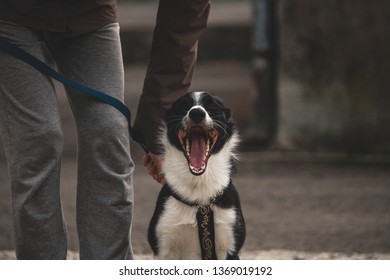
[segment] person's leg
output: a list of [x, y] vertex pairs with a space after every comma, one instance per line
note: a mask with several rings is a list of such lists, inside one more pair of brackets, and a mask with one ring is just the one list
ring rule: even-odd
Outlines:
[[[66, 233], [62, 217], [59, 188], [61, 155], [63, 142], [57, 99], [51, 79], [45, 76], [30, 66], [0, 50], [0, 129], [3, 139], [9, 169], [12, 197], [12, 211], [14, 223], [16, 254], [18, 259], [65, 259], [67, 251]], [[50, 61], [48, 52], [44, 45], [41, 34], [18, 25], [0, 21], [0, 34], [41, 60], [46, 62]]]
[[[78, 182], [77, 205], [77, 220], [81, 259], [132, 259], [132, 253], [130, 235], [132, 216], [133, 198], [132, 175], [134, 167], [130, 155], [128, 124], [126, 118], [116, 109], [93, 98], [68, 88], [67, 92], [76, 122], [78, 137]], [[47, 34], [47, 42], [59, 68], [66, 76], [82, 84], [111, 95], [123, 101], [124, 97], [124, 75], [119, 34], [119, 24], [111, 24], [95, 32], [73, 38], [66, 38], [51, 34]]]

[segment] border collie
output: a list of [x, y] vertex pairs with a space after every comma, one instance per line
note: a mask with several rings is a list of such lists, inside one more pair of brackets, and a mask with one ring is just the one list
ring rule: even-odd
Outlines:
[[192, 92], [178, 99], [167, 113], [160, 140], [163, 148], [163, 160], [162, 167], [166, 182], [160, 192], [154, 213], [149, 225], [148, 238], [156, 259], [239, 259], [238, 253], [244, 243], [245, 235], [245, 225], [238, 194], [231, 180], [231, 174], [236, 157], [235, 150], [239, 140], [238, 133], [231, 119], [231, 113], [218, 98], [208, 92]]

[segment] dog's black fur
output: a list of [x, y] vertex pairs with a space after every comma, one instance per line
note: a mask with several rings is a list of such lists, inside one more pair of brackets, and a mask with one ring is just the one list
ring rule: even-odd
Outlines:
[[235, 151], [238, 141], [238, 133], [231, 119], [231, 113], [218, 98], [206, 92], [189, 93], [177, 100], [167, 114], [161, 136], [161, 143], [163, 147], [163, 170], [167, 183], [160, 192], [154, 213], [149, 226], [148, 239], [156, 258], [163, 259], [201, 259], [201, 253], [196, 221], [197, 206], [211, 205], [214, 213], [215, 243], [216, 255], [218, 259], [237, 259], [245, 238], [245, 225], [238, 194], [231, 180], [231, 174], [235, 157]]

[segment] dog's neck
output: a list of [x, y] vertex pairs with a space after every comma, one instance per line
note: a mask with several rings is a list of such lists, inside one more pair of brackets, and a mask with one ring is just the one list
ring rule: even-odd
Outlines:
[[170, 193], [170, 195], [174, 197], [175, 199], [188, 206], [193, 207], [208, 207], [215, 204], [218, 204], [226, 192], [230, 185], [227, 187], [221, 190], [215, 197], [211, 197], [207, 203], [205, 204], [201, 204], [199, 201], [195, 200], [192, 201], [185, 199], [174, 191], [171, 186], [168, 185], [168, 184], [163, 187], [167, 188]]
[[227, 141], [222, 149], [216, 154], [211, 155], [208, 162], [206, 171], [202, 175], [196, 176], [190, 172], [187, 161], [182, 152], [168, 142], [166, 133], [162, 133], [162, 142], [164, 149], [163, 160], [163, 164], [162, 168], [167, 182], [171, 187], [173, 191], [185, 199], [191, 201], [195, 200], [202, 204], [206, 204], [226, 187], [227, 187], [231, 179], [232, 161], [235, 157], [234, 151], [239, 141], [237, 133], [234, 132], [231, 138]]

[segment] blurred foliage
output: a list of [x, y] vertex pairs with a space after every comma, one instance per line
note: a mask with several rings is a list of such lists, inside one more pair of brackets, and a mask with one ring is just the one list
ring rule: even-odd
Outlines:
[[390, 151], [390, 94], [390, 85], [388, 77], [390, 70], [390, 38], [389, 33], [390, 19], [389, 15], [390, 1], [378, 0], [370, 2], [363, 0], [331, 0], [327, 1], [317, 0], [300, 0], [292, 1], [284, 0], [282, 10], [282, 57], [281, 61], [283, 74], [302, 85], [302, 95], [296, 105], [306, 118], [293, 119], [294, 114], [286, 113], [286, 122], [291, 127], [301, 129], [298, 139], [303, 143], [312, 143], [316, 148], [321, 143], [333, 148], [344, 146], [344, 150], [363, 151]]

